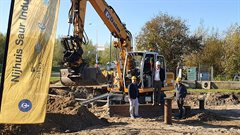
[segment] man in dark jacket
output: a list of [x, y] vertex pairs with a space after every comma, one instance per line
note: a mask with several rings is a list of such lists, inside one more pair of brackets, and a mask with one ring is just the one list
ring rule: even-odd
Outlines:
[[176, 80], [176, 89], [175, 87], [176, 92], [175, 95], [176, 93], [177, 106], [178, 104], [179, 112], [179, 119], [181, 119], [183, 114], [183, 110], [184, 98], [186, 97], [187, 91], [186, 87], [181, 83], [181, 78], [178, 77]]
[[159, 104], [160, 100], [160, 93], [161, 89], [164, 84], [165, 76], [165, 71], [162, 67], [161, 69], [161, 65], [159, 61], [157, 61], [156, 64], [156, 68], [154, 73], [153, 90], [153, 105], [156, 105], [156, 103]]
[[129, 110], [130, 112], [130, 117], [133, 118], [139, 117], [138, 108], [139, 108], [139, 104], [138, 100], [139, 92], [137, 84], [137, 78], [134, 76], [132, 76], [132, 83], [128, 85], [128, 90], [129, 102], [130, 106]]

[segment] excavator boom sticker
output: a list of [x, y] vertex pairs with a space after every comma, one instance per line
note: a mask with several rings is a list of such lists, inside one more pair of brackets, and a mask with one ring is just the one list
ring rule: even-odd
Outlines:
[[59, 6], [59, 0], [12, 0], [8, 31], [7, 36], [7, 41], [5, 53], [5, 57], [2, 76], [0, 99], [0, 123], [24, 124], [31, 123], [43, 123], [46, 115], [46, 106], [49, 86], [51, 71], [55, 38], [57, 25]]

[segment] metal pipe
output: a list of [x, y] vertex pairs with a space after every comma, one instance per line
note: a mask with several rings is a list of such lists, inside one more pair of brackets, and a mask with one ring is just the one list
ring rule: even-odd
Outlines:
[[204, 110], [204, 99], [199, 99], [199, 108], [200, 110]]
[[166, 97], [168, 98], [163, 98], [165, 99], [164, 112], [164, 123], [167, 124], [172, 124], [172, 99], [174, 98], [172, 98]]

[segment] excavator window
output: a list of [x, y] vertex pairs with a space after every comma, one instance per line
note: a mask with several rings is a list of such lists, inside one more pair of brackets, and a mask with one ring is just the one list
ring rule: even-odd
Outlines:
[[151, 87], [152, 87], [152, 81], [154, 66], [154, 54], [146, 54], [144, 60], [143, 75], [143, 86], [148, 88]]
[[128, 67], [130, 68], [126, 68], [124, 74], [125, 72], [125, 78], [124, 76], [125, 82], [125, 87], [129, 86], [127, 85], [131, 83], [131, 78], [132, 76], [136, 76], [137, 77], [137, 81], [140, 82], [141, 82], [141, 78], [140, 73], [142, 68], [142, 64], [143, 54], [141, 53], [129, 53], [127, 56], [127, 61], [131, 60], [130, 61], [132, 62], [127, 62], [127, 65], [124, 67]]
[[158, 57], [157, 55], [157, 62], [158, 60], [161, 64], [161, 68], [165, 69], [166, 68], [165, 64], [165, 60], [163, 56], [159, 55]]

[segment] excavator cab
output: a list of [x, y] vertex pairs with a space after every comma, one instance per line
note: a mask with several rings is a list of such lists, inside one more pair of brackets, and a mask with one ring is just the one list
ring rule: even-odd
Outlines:
[[[132, 76], [136, 76], [138, 80], [140, 91], [142, 90], [142, 93], [144, 90], [151, 89], [153, 85], [153, 76], [155, 68], [155, 64], [157, 60], [158, 61], [161, 63], [161, 68], [165, 69], [166, 71], [166, 66], [164, 57], [156, 52], [151, 52], [141, 51], [143, 52], [138, 51], [136, 52], [130, 52], [127, 54], [127, 58], [125, 64], [127, 65], [125, 66], [124, 67], [124, 85], [126, 93], [127, 91], [127, 87], [131, 82], [131, 78]], [[129, 62], [129, 59], [131, 59], [131, 62]]]
[[153, 85], [153, 81], [154, 73], [156, 66], [155, 64], [158, 60], [161, 64], [161, 69], [162, 67], [165, 71], [165, 79], [164, 86], [161, 90], [173, 90], [174, 88], [174, 74], [171, 72], [166, 72], [166, 65], [164, 56], [160, 55], [156, 52], [138, 51], [134, 51], [136, 52], [128, 52], [125, 60], [125, 64], [123, 73], [124, 91], [126, 93], [128, 93], [128, 86], [131, 82], [131, 77], [136, 75], [139, 89], [140, 96], [139, 94], [139, 102], [142, 103], [152, 102]]

